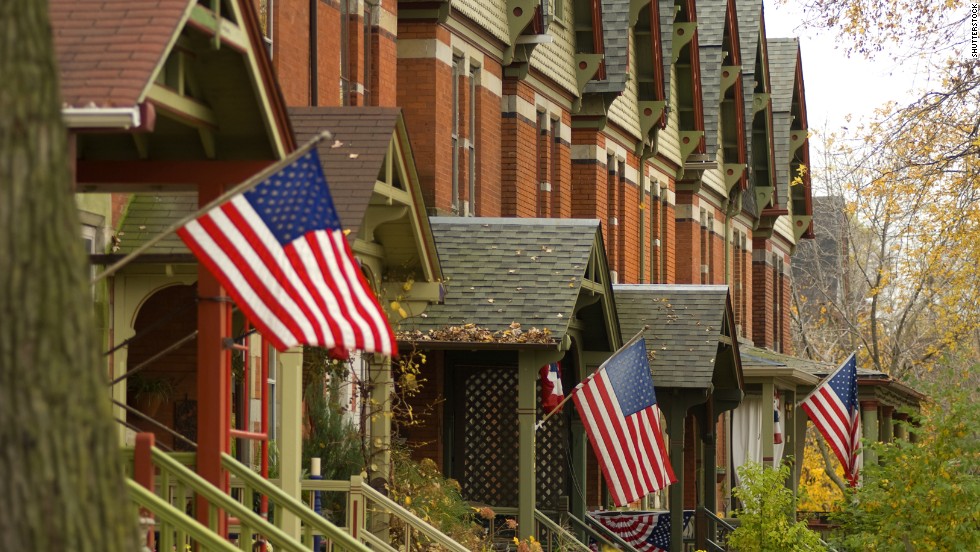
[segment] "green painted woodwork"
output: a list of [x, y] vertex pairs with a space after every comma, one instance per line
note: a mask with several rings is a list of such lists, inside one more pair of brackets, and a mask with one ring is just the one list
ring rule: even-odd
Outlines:
[[536, 431], [537, 403], [538, 399], [537, 388], [540, 366], [559, 361], [564, 356], [564, 352], [559, 350], [539, 351], [522, 350], [519, 354], [518, 367], [518, 388], [519, 463], [518, 534], [522, 540], [534, 535], [534, 515], [536, 508]]
[[726, 188], [730, 190], [740, 180], [744, 173], [746, 168], [744, 164], [732, 163], [726, 163], [722, 167], [726, 185]]
[[235, 552], [239, 550], [228, 541], [212, 531], [181, 510], [176, 508], [136, 482], [131, 479], [126, 479], [126, 485], [130, 499], [135, 503], [153, 513], [157, 522], [161, 521], [170, 526], [177, 527], [196, 541], [201, 552]]
[[770, 94], [768, 93], [756, 92], [753, 97], [753, 101], [752, 108], [754, 114], [765, 109], [769, 107], [770, 103]]
[[[879, 436], [878, 406], [876, 402], [871, 405], [861, 403], [862, 438], [872, 442], [879, 442]], [[863, 461], [865, 465], [877, 464], [877, 454], [873, 449], [863, 448]]]
[[666, 101], [637, 101], [641, 136], [649, 136], [654, 127], [659, 123], [665, 107]]
[[765, 208], [771, 202], [775, 188], [771, 186], [761, 186], [757, 185], [755, 188], [756, 203], [759, 208]]
[[[301, 502], [239, 462], [226, 453], [222, 453], [222, 467], [232, 475], [243, 481], [248, 489], [268, 497], [270, 502], [276, 505], [278, 511], [287, 510], [301, 519], [305, 526], [312, 529], [331, 540], [335, 549], [339, 546], [343, 550], [347, 550], [368, 552], [370, 549], [355, 539], [343, 529], [331, 523]], [[264, 521], [249, 509], [248, 513], [260, 520]], [[308, 550], [300, 545], [300, 551]], [[258, 532], [265, 534], [264, 529]], [[273, 528], [280, 533], [279, 529]]]
[[216, 11], [209, 10], [200, 4], [196, 4], [191, 10], [190, 21], [197, 27], [206, 29], [212, 35], [212, 48], [218, 49], [222, 41], [241, 51], [249, 51], [249, 43], [245, 32], [242, 28], [220, 15], [220, 9]]
[[440, 24], [445, 23], [448, 19], [451, 4], [449, 0], [437, 0], [433, 1], [417, 0], [403, 0], [398, 3], [398, 16], [399, 20], [424, 20], [433, 21]]
[[703, 138], [704, 132], [699, 130], [685, 130], [679, 132], [680, 150], [682, 162], [687, 160], [687, 159], [697, 148]]
[[637, 22], [640, 11], [645, 7], [651, 3], [651, 0], [630, 0], [630, 10], [629, 23], [630, 27], [634, 26]]
[[537, 0], [507, 0], [507, 12], [508, 32], [511, 46], [516, 43], [517, 37], [521, 35], [533, 17], [540, 2]]
[[676, 63], [684, 46], [691, 42], [697, 29], [697, 22], [675, 22], [673, 25], [673, 35], [672, 52], [673, 62]]
[[797, 242], [801, 239], [803, 235], [809, 227], [812, 220], [812, 215], [799, 215], [793, 214], [791, 217], [794, 235]]
[[[763, 460], [763, 465], [767, 467], [773, 467], [774, 457], [774, 442], [770, 437], [774, 435], [774, 419], [772, 415], [761, 415], [761, 436], [771, 436], [761, 439], [761, 452]], [[769, 379], [762, 383], [762, 413], [767, 413], [774, 396], [775, 390], [773, 380]]]
[[602, 54], [580, 53], [575, 53], [575, 66], [577, 90], [580, 96], [583, 94], [585, 87], [588, 83], [596, 74], [604, 57]]
[[[808, 136], [808, 131], [804, 128], [799, 130], [791, 130], [790, 134], [789, 151], [789, 162], [793, 161], [797, 151], [803, 146]], [[791, 174], [791, 178], [795, 177], [795, 175]]]
[[734, 65], [732, 66], [723, 66], [721, 74], [721, 82], [720, 97], [724, 97], [727, 90], [736, 83], [741, 72], [741, 65]]
[[[277, 355], [277, 386], [281, 394], [280, 408], [282, 424], [279, 439], [281, 489], [292, 496], [300, 496], [302, 473], [302, 406], [303, 402], [302, 391], [302, 350], [293, 349]], [[276, 522], [288, 534], [296, 539], [300, 538], [301, 532], [300, 518], [288, 511], [276, 517]]]
[[158, 84], [153, 84], [147, 96], [151, 100], [166, 114], [194, 127], [216, 127], [218, 123], [217, 118], [211, 108], [200, 101], [169, 89]]

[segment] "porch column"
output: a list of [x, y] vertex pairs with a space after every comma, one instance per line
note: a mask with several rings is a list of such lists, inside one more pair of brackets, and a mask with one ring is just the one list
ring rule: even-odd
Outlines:
[[909, 434], [906, 426], [904, 422], [907, 422], [908, 418], [908, 414], [897, 413], [893, 415], [895, 420], [894, 427], [894, 438], [902, 440], [908, 440]]
[[[879, 441], [878, 420], [878, 405], [877, 401], [861, 401], [862, 425], [862, 436], [870, 441], [875, 442]], [[863, 460], [865, 464], [877, 464], [877, 455], [872, 451], [865, 448], [863, 451]]]
[[[198, 265], [198, 320], [197, 359], [197, 474], [223, 492], [228, 492], [227, 478], [221, 467], [221, 454], [230, 450], [230, 372], [227, 353], [222, 347], [222, 339], [230, 336], [230, 302], [224, 301], [225, 291], [216, 279], [204, 265]], [[212, 526], [207, 499], [199, 495], [197, 502], [197, 520], [223, 537], [227, 537], [227, 519], [222, 511], [216, 518], [216, 525]], [[200, 203], [205, 204], [218, 194], [208, 195], [205, 191], [213, 188], [203, 186], [200, 195]]]
[[518, 388], [519, 459], [518, 537], [523, 540], [534, 535], [534, 511], [536, 507], [536, 442], [535, 429], [537, 410], [537, 384], [540, 366], [560, 360], [564, 353], [557, 351], [523, 351], [519, 352], [518, 373]]
[[685, 422], [687, 407], [686, 403], [672, 400], [669, 407], [669, 415], [668, 424], [670, 441], [669, 446], [669, 458], [677, 481], [670, 486], [669, 497], [669, 505], [671, 524], [670, 552], [681, 552], [683, 548], [683, 524], [685, 475], [684, 450]]
[[892, 419], [894, 407], [890, 406], [881, 406], [880, 440], [884, 443], [890, 443], [893, 438], [893, 421]]
[[[303, 425], [302, 414], [302, 348], [295, 348], [278, 355], [279, 363], [277, 387], [281, 391], [280, 409], [280, 487], [296, 500], [301, 498], [302, 448], [302, 429]], [[279, 509], [275, 515], [282, 516], [282, 530], [298, 541], [301, 536], [300, 519], [286, 511]]]
[[[713, 514], [717, 514], [717, 480], [716, 471], [717, 437], [716, 432], [717, 418], [711, 414], [706, 421], [706, 425], [702, 440], [702, 483], [701, 487], [703, 492], [702, 505], [705, 509]], [[697, 531], [701, 535], [705, 535], [709, 538], [714, 539], [716, 533], [715, 522], [705, 517], [696, 516], [695, 520], [701, 519], [705, 522], [704, 531]], [[699, 539], [697, 545], [702, 548], [706, 547], [704, 542]]]
[[[391, 402], [394, 389], [390, 358], [379, 355], [363, 355], [370, 360], [368, 380], [370, 387], [370, 396], [371, 404], [382, 406], [382, 415], [370, 416], [369, 446], [371, 451], [367, 482], [370, 486], [375, 480], [380, 478], [386, 483], [390, 483], [393, 469], [391, 454], [391, 416], [383, 415], [391, 411]], [[373, 516], [371, 525], [367, 529], [381, 538], [389, 538], [387, 516]]]
[[762, 383], [762, 404], [761, 427], [761, 449], [763, 466], [772, 468], [774, 463], [774, 445], [773, 441], [774, 431], [774, 423], [773, 414], [768, 413], [771, 407], [774, 395], [774, 383], [770, 380]]
[[[578, 416], [573, 416], [571, 424], [571, 434], [570, 459], [574, 472], [571, 476], [578, 476], [581, 480], [573, 484], [573, 495], [570, 506], [571, 514], [584, 521], [587, 508], [587, 496], [577, 493], [586, 492], [585, 479], [587, 472], [588, 445], [584, 425]], [[567, 405], [563, 408], [574, 407], [573, 405]]]
[[792, 475], [794, 488], [798, 490], [800, 480], [805, 449], [808, 417], [804, 411], [798, 405], [797, 407], [794, 395], [794, 406], [792, 410], [794, 423], [794, 434], [793, 448], [795, 459]]
[[[127, 276], [118, 274], [109, 278], [110, 295], [114, 297], [110, 316], [108, 349], [135, 336], [135, 331], [131, 324], [136, 318], [134, 310], [130, 305], [126, 292]], [[125, 374], [128, 368], [128, 347], [122, 347], [109, 355], [109, 377], [113, 380]], [[123, 380], [112, 387], [111, 392], [111, 398], [122, 404], [127, 404], [127, 380]], [[128, 447], [134, 446], [135, 442], [127, 442], [127, 435], [130, 430], [122, 424], [115, 424], [119, 432], [119, 441], [121, 445]], [[112, 408], [115, 419], [127, 420], [127, 412], [124, 407], [113, 404]]]

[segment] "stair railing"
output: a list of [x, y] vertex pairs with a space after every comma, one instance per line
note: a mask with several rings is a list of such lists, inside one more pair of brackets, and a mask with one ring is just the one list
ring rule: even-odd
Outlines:
[[534, 517], [537, 527], [535, 532], [538, 536], [539, 541], [544, 550], [555, 550], [557, 546], [562, 550], [577, 550], [585, 552], [589, 552], [590, 548], [585, 544], [578, 540], [573, 534], [540, 511], [536, 509], [534, 511]]
[[176, 508], [152, 492], [133, 480], [127, 478], [126, 483], [129, 496], [132, 501], [141, 507], [153, 513], [157, 521], [162, 521], [168, 527], [174, 528], [179, 527], [181, 532], [198, 543], [202, 552], [238, 552], [238, 548], [212, 531], [184, 512]]
[[[299, 548], [308, 552], [312, 547], [313, 537], [318, 535], [324, 537], [333, 543], [333, 549], [349, 550], [361, 552], [368, 552], [372, 550], [353, 536], [315, 512], [300, 501], [274, 485], [226, 453], [221, 454], [222, 467], [244, 484], [243, 504], [252, 505], [255, 494], [265, 495], [273, 507], [279, 512], [288, 511], [303, 522], [305, 548]], [[266, 534], [252, 525], [252, 518], [246, 519], [239, 516], [242, 527], [242, 533], [250, 535], [250, 531]], [[248, 508], [247, 512], [270, 527], [281, 533], [281, 529], [264, 520]], [[242, 505], [227, 495], [223, 495], [241, 508]], [[276, 519], [281, 520], [282, 515], [276, 515]], [[279, 545], [273, 542], [277, 551]]]
[[568, 520], [570, 521], [581, 530], [586, 533], [586, 535], [600, 544], [630, 552], [637, 552], [637, 550], [616, 534], [604, 526], [587, 513], [584, 521], [572, 515], [568, 515]]

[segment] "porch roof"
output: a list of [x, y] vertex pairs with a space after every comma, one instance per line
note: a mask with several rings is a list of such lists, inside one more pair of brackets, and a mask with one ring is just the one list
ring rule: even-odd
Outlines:
[[827, 370], [825, 363], [813, 360], [804, 359], [741, 343], [740, 348], [740, 353], [744, 375], [748, 379], [760, 380], [765, 379], [780, 379], [791, 385], [816, 385], [821, 379], [814, 374], [818, 370]]
[[[605, 292], [608, 286], [598, 220], [452, 217], [431, 217], [430, 221], [445, 278], [446, 295], [443, 303], [431, 305], [424, 314], [402, 321], [401, 328], [409, 332], [399, 337], [411, 341], [431, 341], [425, 337], [429, 333], [469, 324], [492, 333], [509, 331], [515, 322], [520, 324], [521, 334], [533, 328], [551, 331], [550, 347], [558, 347], [575, 317], [581, 294], [609, 297]], [[469, 342], [475, 347], [500, 348], [498, 341]], [[542, 347], [542, 341], [536, 340], [526, 344], [507, 341], [516, 348], [526, 346]], [[608, 332], [610, 322], [615, 328], [615, 321], [605, 320], [604, 331]], [[620, 338], [606, 335], [606, 340], [616, 342]]]
[[[734, 378], [738, 383], [732, 386], [740, 387], [740, 371], [737, 358], [731, 358], [731, 347], [726, 347], [727, 320], [730, 309], [727, 286], [703, 285], [634, 285], [614, 285], [617, 309], [624, 336], [631, 336], [647, 324], [649, 328], [645, 335], [647, 348], [654, 356], [651, 362], [656, 387], [701, 388], [718, 387], [720, 382], [715, 379], [717, 366], [730, 362], [736, 371]], [[733, 345], [737, 357], [737, 342]]]

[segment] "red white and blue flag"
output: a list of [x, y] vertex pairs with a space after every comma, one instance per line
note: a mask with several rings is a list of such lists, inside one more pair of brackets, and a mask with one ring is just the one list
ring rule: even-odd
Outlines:
[[861, 459], [859, 452], [861, 433], [861, 426], [856, 367], [856, 357], [854, 353], [809, 395], [800, 404], [828, 443], [842, 465], [846, 476], [851, 486], [857, 486]]
[[564, 399], [564, 393], [561, 380], [562, 376], [560, 363], [556, 362], [543, 366], [540, 370], [542, 392], [542, 409], [546, 415], [554, 411], [561, 404]]
[[197, 257], [214, 275], [256, 327], [281, 351], [300, 344], [345, 350], [354, 349], [390, 355], [395, 351], [395, 340], [387, 319], [353, 255], [340, 223], [316, 150], [312, 149], [282, 167], [251, 190], [234, 196], [178, 230], [178, 234]]
[[666, 450], [660, 424], [660, 411], [657, 404], [644, 338], [638, 338], [619, 350], [596, 371], [574, 389], [572, 397], [605, 477], [611, 497], [616, 506], [622, 506], [635, 501], [676, 481]]
[[[650, 512], [638, 511], [636, 512], [595, 512], [591, 514], [594, 519], [607, 529], [622, 539], [634, 549], [640, 552], [670, 552], [671, 530], [671, 512]], [[689, 510], [683, 512], [683, 523], [682, 534], [687, 535], [693, 533], [691, 523], [695, 513]], [[593, 545], [589, 548], [597, 550], [597, 546]]]

